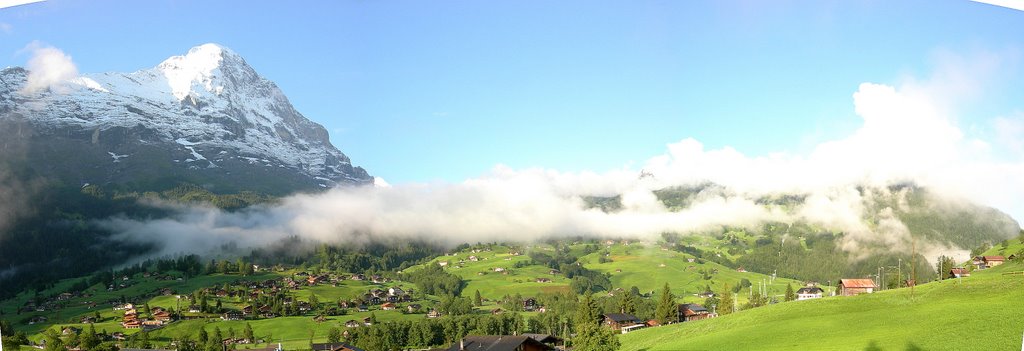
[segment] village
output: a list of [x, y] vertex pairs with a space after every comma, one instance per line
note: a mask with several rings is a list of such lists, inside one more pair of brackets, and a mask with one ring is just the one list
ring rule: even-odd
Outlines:
[[[445, 301], [419, 291], [412, 282], [400, 280], [406, 275], [323, 272], [297, 267], [264, 267], [252, 265], [252, 276], [224, 275], [204, 276], [187, 279], [171, 274], [145, 271], [122, 275], [101, 291], [94, 288], [60, 292], [48, 298], [30, 298], [15, 312], [32, 316], [22, 319], [28, 325], [53, 324], [46, 316], [77, 315], [71, 324], [56, 322], [60, 336], [77, 338], [98, 326], [97, 338], [122, 345], [138, 345], [138, 335], [159, 335], [162, 329], [171, 328], [180, 323], [199, 323], [228, 333], [218, 333], [224, 348], [262, 350], [305, 350], [294, 337], [282, 338], [274, 335], [295, 335], [299, 333], [272, 327], [279, 321], [300, 318], [311, 328], [337, 330], [337, 336], [329, 336], [326, 343], [308, 342], [312, 350], [351, 351], [362, 350], [350, 343], [362, 330], [397, 321], [442, 320], [452, 316]], [[780, 281], [739, 268], [730, 270], [656, 248], [642, 249], [642, 244], [605, 242], [605, 250], [644, 251], [677, 258], [654, 265], [653, 271], [675, 275], [668, 268], [705, 278], [721, 275], [761, 281], [726, 293], [703, 287], [689, 294], [678, 296], [670, 318], [641, 318], [624, 307], [616, 312], [598, 313], [597, 325], [615, 334], [629, 334], [645, 329], [701, 321], [740, 311], [741, 299], [745, 308], [791, 301], [807, 301], [833, 296], [839, 298], [880, 292], [879, 277], [838, 279], [834, 287], [820, 285], [815, 282]], [[521, 296], [522, 291], [537, 291], [546, 287], [567, 287], [565, 274], [561, 270], [529, 263], [535, 260], [514, 249], [487, 246], [438, 257], [425, 264], [462, 275], [466, 279], [463, 295], [473, 289], [479, 297], [469, 315], [543, 320], [552, 308], [552, 296]], [[570, 348], [568, 340], [554, 333], [539, 333], [531, 331], [508, 334], [463, 335], [447, 349], [454, 350], [476, 347], [490, 347], [494, 350], [557, 350]], [[976, 256], [964, 265], [950, 268], [944, 275], [953, 278], [971, 277], [971, 272], [993, 268], [1018, 256]], [[632, 291], [619, 287], [598, 295], [603, 301], [619, 301], [629, 296], [651, 303], [663, 293]], [[179, 291], [175, 286], [211, 277], [213, 283], [191, 291]], [[612, 277], [628, 273], [629, 266], [615, 265], [604, 268]], [[509, 283], [480, 297], [480, 290], [494, 283], [496, 278]], [[47, 349], [46, 338], [40, 338], [29, 344], [37, 349]], [[608, 255], [598, 250], [600, 261], [596, 267], [609, 264]], [[900, 286], [913, 288], [915, 281], [906, 278]], [[99, 304], [96, 299], [109, 296]], [[784, 294], [778, 284], [787, 288]], [[81, 351], [69, 346], [68, 351]]]

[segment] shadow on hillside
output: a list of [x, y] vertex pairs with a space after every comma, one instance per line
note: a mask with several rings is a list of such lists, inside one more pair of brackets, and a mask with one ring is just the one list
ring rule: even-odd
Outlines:
[[[871, 340], [864, 350], [867, 351], [882, 351], [883, 349], [879, 346], [877, 341]], [[905, 351], [923, 351], [924, 349], [911, 342], [908, 342]]]

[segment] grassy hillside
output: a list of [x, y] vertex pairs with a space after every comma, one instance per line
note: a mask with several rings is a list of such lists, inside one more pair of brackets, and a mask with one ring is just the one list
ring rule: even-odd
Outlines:
[[[497, 244], [484, 249], [467, 249], [443, 256], [438, 257], [426, 263], [435, 265], [441, 262], [447, 262], [446, 271], [459, 276], [466, 281], [466, 286], [463, 290], [463, 296], [472, 296], [478, 289], [484, 298], [494, 300], [507, 295], [521, 294], [525, 296], [533, 296], [541, 292], [552, 292], [569, 291], [570, 280], [559, 274], [550, 274], [550, 269], [544, 266], [528, 264], [532, 259], [525, 254], [517, 255], [509, 252], [518, 250]], [[529, 248], [535, 250], [554, 250], [548, 245], [537, 245]], [[541, 283], [537, 282], [537, 278], [549, 278], [551, 282]], [[496, 272], [496, 267], [506, 271]], [[517, 264], [526, 266], [516, 268]], [[477, 257], [475, 262], [470, 257]]]
[[[740, 280], [746, 279], [756, 285], [763, 281], [767, 283], [770, 295], [784, 295], [787, 284], [792, 284], [795, 290], [804, 284], [802, 282], [790, 279], [779, 278], [772, 280], [770, 275], [751, 272], [743, 272], [712, 262], [699, 260], [690, 255], [662, 248], [656, 245], [633, 243], [626, 245], [618, 243], [611, 245], [607, 245], [604, 250], [582, 257], [581, 260], [586, 268], [610, 274], [613, 285], [618, 288], [628, 289], [635, 285], [642, 292], [658, 292], [667, 281], [674, 295], [684, 302], [703, 302], [703, 298], [698, 298], [695, 294], [703, 292], [708, 285], [717, 293], [725, 283], [735, 287]], [[739, 295], [739, 302], [745, 302], [748, 290], [744, 289]], [[599, 258], [607, 251], [607, 258], [612, 262], [600, 263]]]
[[1020, 348], [1024, 321], [1020, 318], [1024, 313], [1024, 276], [1020, 273], [1024, 268], [1021, 264], [1014, 263], [975, 273], [972, 277], [959, 280], [946, 280], [921, 285], [916, 288], [912, 298], [910, 289], [905, 288], [854, 297], [832, 297], [815, 300], [781, 303], [713, 319], [652, 328], [620, 336], [623, 350], [681, 350], [685, 349], [732, 350], [784, 350], [803, 349], [826, 350], [964, 350], [968, 349], [1011, 350]]

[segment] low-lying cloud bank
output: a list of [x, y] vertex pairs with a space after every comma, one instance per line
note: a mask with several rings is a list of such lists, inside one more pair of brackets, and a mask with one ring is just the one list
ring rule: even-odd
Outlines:
[[[243, 247], [258, 247], [291, 236], [326, 242], [357, 245], [373, 238], [416, 238], [449, 245], [465, 242], [526, 241], [564, 235], [655, 238], [662, 232], [697, 233], [722, 226], [753, 227], [767, 221], [790, 222], [803, 221], [846, 232], [842, 248], [853, 253], [865, 247], [907, 248], [911, 239], [907, 227], [893, 213], [899, 208], [865, 209], [865, 197], [879, 195], [900, 199], [901, 195], [884, 189], [895, 182], [913, 182], [950, 201], [968, 200], [1002, 209], [1019, 220], [1024, 218], [1024, 159], [1019, 150], [1024, 116], [1019, 114], [993, 118], [994, 126], [1000, 126], [998, 137], [991, 141], [967, 136], [955, 121], [955, 105], [974, 96], [1001, 63], [990, 54], [971, 58], [954, 57], [952, 61], [970, 64], [941, 65], [930, 81], [909, 80], [897, 86], [863, 83], [853, 95], [854, 108], [864, 125], [847, 137], [822, 143], [807, 154], [774, 154], [752, 157], [730, 148], [708, 150], [694, 138], [670, 144], [666, 153], [647, 160], [641, 169], [626, 168], [600, 173], [569, 173], [543, 169], [514, 170], [498, 165], [486, 176], [454, 184], [388, 184], [380, 180], [376, 186], [337, 188], [322, 194], [291, 196], [278, 205], [231, 213], [205, 207], [181, 208], [173, 218], [149, 221], [116, 219], [103, 223], [124, 239], [160, 243], [164, 254], [187, 252], [208, 253], [228, 241]], [[651, 191], [671, 186], [709, 183], [721, 186], [721, 191], [702, 193], [688, 209], [675, 212], [667, 210]], [[610, 213], [585, 208], [581, 196], [622, 196], [623, 210]], [[786, 211], [756, 203], [757, 198], [780, 194], [804, 194], [803, 203]], [[944, 243], [919, 243], [920, 252], [964, 252]], [[863, 194], [858, 185], [880, 190], [885, 194]], [[865, 214], [875, 217], [875, 224], [866, 224]]]

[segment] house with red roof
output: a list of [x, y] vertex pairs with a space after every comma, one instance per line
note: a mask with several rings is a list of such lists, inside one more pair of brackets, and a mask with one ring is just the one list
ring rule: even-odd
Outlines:
[[852, 296], [867, 293], [872, 293], [878, 288], [872, 279], [841, 279], [841, 280], [837, 288], [837, 295], [844, 296]]

